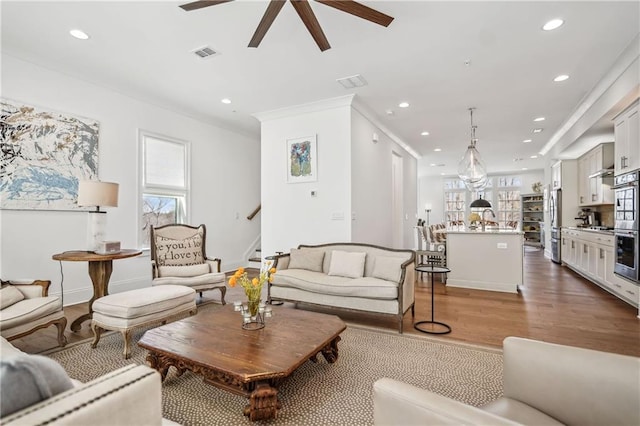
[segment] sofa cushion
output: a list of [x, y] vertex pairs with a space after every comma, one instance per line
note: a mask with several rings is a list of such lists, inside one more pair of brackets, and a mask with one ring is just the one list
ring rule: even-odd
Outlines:
[[25, 299], [4, 309], [0, 310], [0, 329], [5, 330], [21, 324], [23, 324], [56, 312], [62, 311], [62, 303], [60, 298], [56, 296], [47, 296], [28, 299]]
[[341, 251], [337, 250], [332, 250], [331, 259], [328, 275], [333, 276], [339, 276], [351, 278], [358, 278], [364, 276], [364, 270], [366, 255], [366, 253]]
[[521, 424], [536, 425], [544, 426], [549, 425], [561, 425], [564, 424], [546, 414], [522, 402], [512, 399], [503, 397], [479, 408], [483, 410], [504, 418], [508, 419]]
[[181, 240], [176, 240], [156, 235], [156, 261], [159, 266], [170, 265], [191, 265], [204, 263], [202, 246], [203, 242], [202, 236], [199, 232], [192, 236]]
[[401, 266], [406, 260], [402, 258], [385, 256], [376, 256], [374, 259], [374, 268], [372, 273], [372, 277], [390, 281], [398, 282], [400, 279], [402, 270]]
[[23, 354], [13, 354], [8, 356], [3, 355], [0, 361], [0, 393], [2, 397], [2, 404], [0, 404], [0, 417], [5, 416], [72, 388], [73, 384], [63, 368], [55, 361], [44, 356]]
[[397, 282], [393, 282], [371, 277], [364, 277], [352, 279], [340, 276], [332, 276], [322, 273], [298, 269], [284, 269], [273, 275], [274, 279], [272, 285], [284, 287], [290, 287], [315, 293], [321, 294], [374, 299], [397, 299], [398, 295]]
[[211, 272], [209, 264], [205, 263], [200, 264], [181, 266], [167, 265], [169, 266], [159, 266], [158, 271], [159, 277], [193, 277], [203, 275]]
[[292, 248], [290, 252], [289, 269], [303, 269], [318, 272], [322, 272], [322, 269], [325, 252], [320, 250], [300, 249]]
[[14, 287], [15, 286], [8, 285], [0, 289], [0, 310], [12, 305], [24, 299], [24, 294]]
[[195, 300], [195, 290], [185, 286], [175, 285], [165, 285], [126, 291], [121, 293], [113, 294], [97, 299], [93, 305], [93, 310], [102, 314], [113, 317], [124, 318], [134, 318], [165, 311], [179, 305]]

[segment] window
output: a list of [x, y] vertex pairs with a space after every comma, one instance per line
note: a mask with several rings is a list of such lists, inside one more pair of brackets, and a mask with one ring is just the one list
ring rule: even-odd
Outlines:
[[[522, 184], [520, 176], [499, 176], [488, 178], [487, 186], [481, 191], [469, 191], [460, 179], [445, 179], [444, 184], [444, 216], [448, 226], [455, 225], [461, 221], [467, 225], [471, 210], [469, 206], [472, 201], [482, 198], [490, 202], [496, 215], [494, 220], [489, 213], [484, 214], [484, 219], [498, 222], [501, 227], [507, 227], [508, 222], [520, 220], [520, 188]], [[480, 213], [482, 209], [476, 209], [476, 213]]]
[[141, 131], [139, 139], [141, 156], [141, 214], [139, 232], [139, 243], [142, 248], [149, 248], [150, 226], [160, 226], [172, 223], [187, 223], [187, 209], [189, 190], [189, 143]]
[[499, 225], [502, 227], [507, 227], [508, 222], [520, 222], [521, 201], [520, 194], [521, 180], [519, 176], [505, 176], [498, 179], [498, 208], [496, 213], [498, 218]]

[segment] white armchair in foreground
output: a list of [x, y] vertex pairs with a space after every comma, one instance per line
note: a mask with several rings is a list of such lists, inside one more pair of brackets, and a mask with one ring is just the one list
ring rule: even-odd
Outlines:
[[513, 337], [504, 339], [504, 397], [481, 407], [474, 407], [408, 384], [385, 378], [378, 380], [374, 385], [374, 424], [379, 425], [481, 425], [511, 425], [515, 424], [532, 425], [640, 425], [640, 358], [609, 353]]

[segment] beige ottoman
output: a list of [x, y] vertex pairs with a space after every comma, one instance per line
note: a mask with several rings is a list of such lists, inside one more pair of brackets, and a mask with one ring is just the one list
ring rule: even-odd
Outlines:
[[196, 291], [188, 287], [177, 285], [164, 285], [147, 288], [133, 290], [105, 296], [96, 300], [93, 304], [93, 313], [91, 326], [94, 334], [94, 339], [92, 343], [92, 348], [96, 347], [100, 339], [102, 330], [113, 330], [120, 331], [124, 339], [124, 355], [125, 359], [129, 358], [130, 352], [130, 335], [132, 330], [137, 327], [142, 327], [158, 323], [164, 324], [168, 321], [177, 318], [195, 314], [197, 310], [195, 301]]

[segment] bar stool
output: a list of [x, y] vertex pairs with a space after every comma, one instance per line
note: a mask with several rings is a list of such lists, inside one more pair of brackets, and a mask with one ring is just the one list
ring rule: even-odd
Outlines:
[[[451, 327], [444, 323], [435, 321], [434, 308], [434, 275], [437, 273], [445, 274], [452, 271], [449, 268], [435, 265], [436, 260], [428, 260], [429, 265], [419, 265], [415, 267], [416, 272], [431, 274], [431, 320], [425, 320], [414, 322], [414, 329], [421, 332], [431, 334], [447, 334], [451, 332]], [[421, 328], [428, 324], [429, 329]]]

